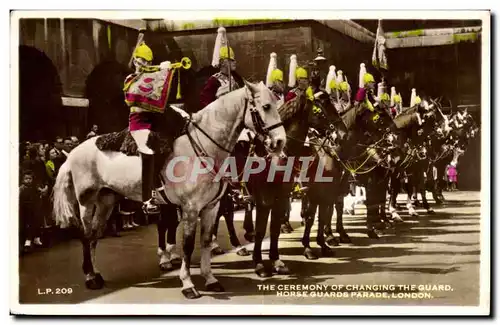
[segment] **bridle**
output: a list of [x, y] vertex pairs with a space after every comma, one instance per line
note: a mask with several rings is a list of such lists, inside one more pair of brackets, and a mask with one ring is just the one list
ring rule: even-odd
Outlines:
[[[252, 122], [254, 124], [254, 128], [257, 134], [263, 136], [268, 136], [270, 131], [283, 125], [281, 121], [270, 126], [265, 127], [265, 123], [262, 118], [255, 105], [255, 98], [252, 92], [250, 98], [245, 98], [245, 103], [243, 115], [243, 119], [240, 123], [246, 128], [250, 129], [245, 122], [245, 118], [247, 110], [250, 110]], [[193, 125], [197, 129], [206, 137], [219, 148], [224, 151], [231, 154], [233, 152], [226, 148], [221, 145], [214, 139], [194, 121], [191, 117], [186, 127], [186, 133], [193, 148], [195, 152], [198, 157], [202, 156], [207, 157], [208, 155], [202, 146], [201, 146], [195, 141], [193, 137], [187, 129], [189, 125]]]

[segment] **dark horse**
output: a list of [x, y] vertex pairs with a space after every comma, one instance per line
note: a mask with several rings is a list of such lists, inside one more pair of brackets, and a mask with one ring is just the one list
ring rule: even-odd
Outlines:
[[[283, 222], [289, 203], [289, 196], [294, 185], [293, 176], [288, 180], [283, 180], [283, 174], [277, 173], [275, 179], [271, 182], [266, 181], [269, 173], [269, 163], [266, 168], [261, 174], [253, 175], [248, 181], [247, 187], [254, 200], [256, 208], [255, 242], [254, 244], [253, 259], [255, 266], [255, 272], [261, 277], [270, 277], [273, 273], [282, 274], [290, 274], [289, 268], [279, 259], [278, 242], [280, 231], [280, 227]], [[320, 93], [313, 102], [304, 95], [300, 95], [283, 105], [279, 109], [280, 116], [287, 135], [287, 144], [284, 151], [288, 157], [295, 157], [294, 165], [299, 164], [298, 157], [304, 156], [305, 149], [304, 144], [309, 127], [321, 129], [329, 127], [327, 115], [333, 108], [326, 94]], [[270, 248], [269, 257], [272, 262], [271, 268], [265, 266], [262, 257], [262, 244], [266, 231], [270, 211], [271, 212], [270, 235]], [[259, 156], [265, 155], [262, 149], [262, 144], [259, 139], [255, 139], [255, 153]], [[321, 113], [315, 115], [312, 109], [314, 105], [321, 108]]]
[[[333, 254], [327, 244], [337, 246], [341, 243], [350, 243], [351, 240], [343, 226], [343, 199], [349, 191], [348, 181], [352, 175], [369, 173], [380, 165], [382, 157], [385, 153], [387, 129], [391, 127], [391, 119], [389, 115], [382, 112], [373, 112], [360, 106], [351, 106], [343, 115], [336, 127], [349, 135], [333, 141], [331, 135], [321, 136], [312, 139], [311, 144], [316, 155], [315, 159], [309, 171], [310, 178], [316, 179], [316, 172], [321, 172], [324, 177], [332, 177], [332, 181], [309, 181], [309, 186], [307, 194], [308, 200], [308, 207], [305, 214], [306, 218], [304, 234], [302, 241], [305, 248], [304, 254], [307, 259], [318, 259], [317, 255], [310, 249], [310, 233], [314, 220], [316, 209], [319, 208], [319, 218], [318, 232], [316, 240], [321, 249], [321, 255], [328, 256]], [[341, 238], [336, 239], [331, 228], [331, 222], [334, 206], [336, 211], [336, 231]], [[378, 148], [370, 147], [378, 141]], [[321, 164], [323, 170], [316, 168]], [[323, 238], [326, 233], [327, 239]]]
[[[418, 216], [412, 200], [419, 193], [421, 194], [423, 206], [430, 214], [434, 213], [427, 200], [426, 195], [425, 178], [432, 178], [432, 170], [429, 157], [429, 152], [436, 143], [431, 142], [432, 135], [436, 133], [444, 119], [444, 117], [440, 111], [436, 106], [432, 105], [427, 109], [423, 109], [423, 105], [419, 105], [409, 109], [395, 118], [395, 122], [398, 126], [399, 134], [404, 145], [404, 154], [403, 158], [393, 172], [391, 176], [391, 186], [390, 190], [389, 211], [394, 218], [400, 218], [396, 211], [396, 200], [402, 186], [402, 178], [406, 179], [404, 187], [408, 195], [407, 200], [407, 205], [410, 215], [414, 216]], [[421, 123], [416, 123], [416, 119], [411, 117], [418, 113], [418, 118]]]

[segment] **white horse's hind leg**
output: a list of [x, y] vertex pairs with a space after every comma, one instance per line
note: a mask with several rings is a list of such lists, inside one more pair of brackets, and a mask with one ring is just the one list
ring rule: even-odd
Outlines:
[[94, 217], [92, 214], [94, 205], [80, 206], [81, 216], [84, 229], [84, 237], [82, 241], [84, 253], [84, 272], [86, 275], [86, 286], [90, 289], [101, 289], [104, 284], [104, 280], [96, 268], [96, 249], [98, 240], [102, 237], [117, 197], [111, 192], [102, 191], [99, 195], [98, 200], [95, 205], [96, 209]]
[[194, 250], [196, 230], [197, 222], [197, 218], [199, 214], [199, 211], [183, 208], [184, 229], [183, 244], [183, 256], [182, 265], [180, 271], [180, 278], [182, 282], [182, 292], [187, 299], [193, 299], [201, 297], [199, 293], [195, 288], [191, 280], [190, 269], [191, 260], [192, 254]]
[[206, 280], [206, 291], [224, 292], [224, 288], [213, 275], [211, 269], [211, 245], [212, 229], [214, 226], [215, 220], [219, 206], [217, 203], [214, 207], [208, 207], [203, 210], [200, 217], [201, 221], [201, 231], [200, 235], [201, 251], [201, 260], [200, 267], [202, 276], [204, 276]]

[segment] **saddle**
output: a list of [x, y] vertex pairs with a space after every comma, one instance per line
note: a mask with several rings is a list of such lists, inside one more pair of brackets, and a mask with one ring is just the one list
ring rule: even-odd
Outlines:
[[[111, 151], [120, 152], [128, 156], [139, 156], [138, 146], [127, 128], [118, 132], [114, 132], [98, 136], [96, 143], [97, 148], [102, 151]], [[155, 155], [166, 156], [171, 153], [175, 137], [164, 135], [158, 132], [152, 131], [149, 136], [147, 144], [155, 153]]]

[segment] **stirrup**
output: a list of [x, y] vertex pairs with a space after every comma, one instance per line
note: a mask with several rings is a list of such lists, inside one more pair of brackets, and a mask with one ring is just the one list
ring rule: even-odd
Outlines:
[[149, 215], [152, 214], [156, 214], [160, 213], [160, 208], [154, 201], [154, 199], [151, 199], [145, 202], [144, 203], [142, 208], [144, 213]]

